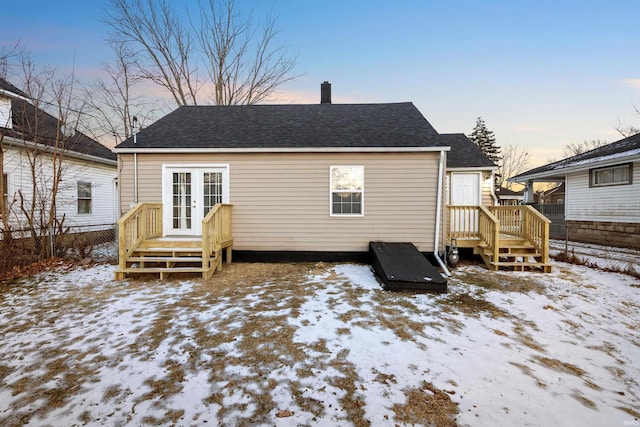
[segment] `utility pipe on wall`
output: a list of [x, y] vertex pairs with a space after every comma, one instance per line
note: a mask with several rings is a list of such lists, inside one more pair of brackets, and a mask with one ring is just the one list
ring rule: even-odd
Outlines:
[[447, 277], [450, 277], [451, 275], [445, 264], [441, 259], [438, 253], [439, 244], [438, 244], [440, 228], [442, 201], [443, 183], [444, 163], [445, 157], [444, 159], [445, 152], [440, 150], [440, 156], [438, 172], [438, 180], [437, 197], [436, 210], [435, 233], [434, 239], [435, 245], [434, 255], [438, 263], [441, 267]]
[[[134, 204], [138, 204], [138, 171], [137, 158], [137, 154], [138, 153], [134, 152]], [[136, 115], [133, 118], [133, 141], [134, 145], [137, 144], [138, 121]]]

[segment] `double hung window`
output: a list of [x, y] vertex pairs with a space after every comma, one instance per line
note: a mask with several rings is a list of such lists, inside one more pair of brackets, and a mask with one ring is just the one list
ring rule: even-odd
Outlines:
[[332, 166], [330, 169], [330, 214], [333, 216], [364, 216], [364, 211], [363, 197], [364, 193], [364, 166]]
[[77, 183], [77, 210], [78, 214], [92, 214], [92, 184], [89, 182], [83, 182], [81, 181]]

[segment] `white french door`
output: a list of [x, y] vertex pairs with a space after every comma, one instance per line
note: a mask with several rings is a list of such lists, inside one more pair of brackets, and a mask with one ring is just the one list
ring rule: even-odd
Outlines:
[[175, 235], [196, 236], [202, 234], [202, 220], [216, 203], [228, 203], [228, 167], [222, 166], [163, 166], [163, 225], [164, 235]]

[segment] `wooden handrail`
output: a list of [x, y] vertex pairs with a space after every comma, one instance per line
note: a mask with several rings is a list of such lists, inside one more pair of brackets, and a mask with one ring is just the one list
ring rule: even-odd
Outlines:
[[231, 219], [232, 205], [228, 204], [216, 204], [207, 214], [202, 221], [202, 268], [207, 271], [211, 269], [210, 262], [211, 255], [215, 253], [221, 256], [221, 251], [223, 243], [231, 239]]
[[118, 220], [118, 247], [119, 267], [120, 271], [126, 269], [126, 260], [135, 251], [139, 244], [147, 238], [157, 237], [162, 236], [162, 204], [158, 203], [139, 203]]
[[490, 262], [495, 263], [499, 261], [501, 237], [505, 240], [505, 235], [517, 237], [529, 241], [540, 255], [542, 264], [549, 264], [549, 225], [551, 221], [530, 205], [512, 206], [461, 206], [449, 205], [448, 210], [448, 238], [453, 239], [478, 239], [483, 242], [484, 247], [492, 254]]
[[500, 222], [497, 217], [484, 206], [479, 206], [479, 216], [478, 221], [479, 237], [486, 243], [488, 248], [492, 253], [492, 262], [498, 262], [499, 260], [500, 224]]
[[523, 236], [533, 244], [542, 256], [542, 262], [547, 263], [549, 262], [549, 225], [551, 221], [531, 206], [526, 205], [521, 207], [523, 208]]
[[493, 206], [489, 209], [495, 213], [500, 222], [500, 231], [503, 233], [513, 235], [529, 241], [542, 256], [542, 262], [548, 263], [549, 259], [549, 224], [552, 222], [530, 205], [522, 205], [518, 206]]

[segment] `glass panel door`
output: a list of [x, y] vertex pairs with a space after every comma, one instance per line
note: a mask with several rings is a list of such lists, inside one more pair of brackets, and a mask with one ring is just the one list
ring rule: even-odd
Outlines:
[[203, 219], [211, 209], [218, 203], [223, 203], [223, 189], [222, 172], [203, 172], [203, 179], [204, 200], [203, 207]]
[[224, 167], [191, 166], [173, 166], [164, 168], [163, 183], [164, 188], [163, 197], [163, 232], [164, 236], [177, 235], [189, 235], [196, 236], [201, 235], [202, 221], [209, 211], [218, 203], [228, 203], [228, 182], [228, 169]]
[[175, 230], [192, 230], [192, 172], [172, 172], [172, 228]]

